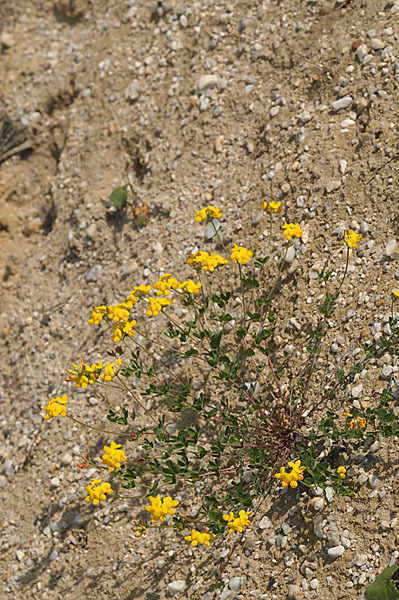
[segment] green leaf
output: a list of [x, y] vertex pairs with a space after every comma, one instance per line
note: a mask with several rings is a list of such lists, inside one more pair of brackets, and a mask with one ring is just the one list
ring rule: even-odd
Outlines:
[[366, 600], [395, 600], [399, 599], [399, 592], [396, 581], [398, 581], [399, 575], [399, 569], [398, 565], [392, 565], [394, 566], [385, 568], [377, 578], [365, 591]]
[[111, 201], [114, 207], [118, 208], [122, 208], [125, 204], [127, 199], [127, 189], [128, 185], [127, 184], [116, 188], [111, 192], [110, 197]]
[[243, 284], [249, 287], [252, 287], [259, 288], [259, 284], [257, 280], [256, 279], [244, 278], [242, 280]]
[[223, 331], [222, 329], [219, 333], [212, 335], [211, 339], [210, 340], [210, 344], [211, 348], [215, 350], [216, 349], [219, 347]]

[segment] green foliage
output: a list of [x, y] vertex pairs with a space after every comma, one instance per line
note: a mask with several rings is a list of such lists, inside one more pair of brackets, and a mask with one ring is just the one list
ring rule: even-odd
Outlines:
[[399, 600], [399, 569], [398, 565], [392, 565], [394, 566], [385, 568], [372, 584], [365, 590], [365, 595], [368, 600]]
[[110, 198], [113, 206], [117, 208], [122, 208], [125, 206], [127, 199], [127, 192], [128, 184], [115, 188], [112, 192], [111, 191]]

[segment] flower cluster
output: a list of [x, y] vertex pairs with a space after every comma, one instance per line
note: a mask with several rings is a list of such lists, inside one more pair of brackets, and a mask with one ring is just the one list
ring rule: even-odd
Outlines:
[[345, 411], [342, 415], [346, 417], [348, 430], [352, 430], [352, 429], [356, 430], [359, 428], [365, 428], [367, 423], [367, 420], [363, 417], [353, 417], [353, 416], [349, 411]]
[[281, 467], [279, 473], [275, 474], [275, 478], [282, 479], [282, 487], [289, 487], [296, 488], [298, 484], [297, 482], [303, 480], [303, 473], [305, 469], [305, 466], [301, 466], [301, 461], [297, 460], [296, 462], [289, 462], [288, 465], [293, 470], [289, 473], [285, 472], [285, 467]]
[[133, 522], [133, 524], [132, 531], [135, 532], [133, 537], [139, 537], [144, 536], [146, 535], [146, 531], [147, 525], [144, 520], [137, 520]]
[[211, 256], [207, 251], [198, 251], [193, 254], [190, 254], [187, 259], [187, 263], [192, 265], [205, 271], [213, 272], [216, 267], [227, 264], [228, 260], [214, 252]]
[[341, 466], [337, 468], [337, 473], [341, 479], [345, 479], [346, 477], [346, 468], [342, 466]]
[[208, 205], [208, 206], [204, 208], [197, 212], [196, 213], [195, 221], [200, 222], [201, 222], [206, 219], [215, 219], [213, 218], [219, 219], [223, 216], [219, 208], [216, 207], [211, 205]]
[[174, 507], [178, 506], [179, 501], [173, 499], [169, 496], [165, 497], [162, 501], [160, 495], [155, 496], [157, 497], [150, 496], [149, 499], [151, 504], [146, 506], [145, 509], [147, 511], [151, 514], [152, 518], [152, 523], [155, 523], [159, 521], [164, 522], [168, 514], [171, 515], [175, 514]]
[[186, 290], [188, 293], [197, 295], [201, 289], [202, 285], [201, 283], [196, 283], [192, 280], [191, 279], [181, 283], [179, 287], [183, 290]]
[[261, 205], [261, 208], [267, 212], [271, 214], [275, 214], [281, 211], [282, 209], [281, 205], [281, 201], [277, 202], [277, 203], [273, 201], [268, 202], [264, 201]]
[[110, 446], [104, 446], [105, 453], [102, 457], [102, 463], [109, 467], [109, 472], [113, 472], [115, 469], [119, 469], [121, 467], [121, 463], [126, 462], [127, 458], [123, 450], [120, 450], [121, 446], [120, 444], [117, 444], [112, 440]]
[[50, 400], [47, 407], [43, 407], [46, 413], [43, 419], [48, 420], [59, 416], [66, 417], [66, 413], [67, 407], [64, 405], [67, 404], [67, 395], [65, 394], [64, 396], [55, 398]]
[[111, 486], [108, 482], [102, 482], [102, 479], [93, 479], [92, 483], [86, 486], [85, 485], [88, 496], [85, 498], [86, 502], [93, 502], [93, 505], [98, 505], [100, 500], [106, 500], [106, 494], [111, 495], [114, 491]]
[[292, 237], [301, 238], [302, 234], [304, 230], [300, 228], [299, 223], [293, 224], [294, 223], [289, 223], [289, 224], [285, 222], [283, 226], [284, 232], [283, 232], [288, 242], [289, 241], [290, 241]]
[[176, 278], [170, 274], [166, 274], [161, 276], [156, 284], [153, 285], [153, 289], [157, 290], [157, 295], [159, 296], [163, 295], [168, 296], [171, 289], [176, 289], [179, 287], [179, 283]]
[[194, 529], [191, 529], [191, 535], [185, 536], [184, 540], [191, 542], [191, 546], [195, 547], [200, 544], [203, 544], [208, 547], [210, 546], [210, 542], [214, 539], [214, 535], [207, 533], [207, 528], [204, 527], [203, 533]]
[[163, 307], [168, 306], [172, 303], [171, 299], [162, 297], [160, 298], [154, 298], [150, 297], [148, 298], [149, 304], [149, 310], [147, 311], [147, 315], [152, 316], [156, 316], [161, 312]]
[[89, 385], [94, 385], [100, 374], [103, 368], [102, 362], [100, 361], [89, 366], [84, 363], [82, 359], [79, 359], [79, 365], [72, 364], [73, 369], [68, 369], [66, 370], [69, 375], [65, 381], [70, 382], [74, 382], [75, 387], [85, 389]]
[[362, 237], [362, 234], [357, 234], [351, 229], [346, 229], [344, 233], [344, 240], [348, 247], [349, 248], [357, 249], [358, 248], [357, 244], [361, 241]]
[[112, 380], [115, 375], [115, 370], [114, 368], [118, 369], [121, 365], [121, 359], [117, 359], [115, 362], [111, 363], [106, 363], [104, 367], [104, 372], [100, 377], [106, 382], [108, 382], [113, 381]]
[[243, 530], [243, 526], [250, 526], [249, 515], [250, 514], [248, 511], [240, 510], [237, 518], [232, 511], [228, 514], [223, 514], [223, 519], [226, 521], [229, 528], [229, 534], [233, 533], [233, 532], [237, 531], [241, 533]]
[[247, 264], [252, 258], [253, 254], [253, 250], [249, 250], [244, 247], [235, 245], [234, 243], [234, 247], [231, 254], [231, 259], [233, 263]]
[[118, 343], [122, 340], [123, 334], [125, 334], [130, 337], [134, 336], [135, 332], [132, 328], [136, 325], [136, 321], [132, 320], [125, 323], [121, 325], [120, 323], [114, 323], [112, 326], [113, 331], [113, 335], [111, 338], [112, 342]]

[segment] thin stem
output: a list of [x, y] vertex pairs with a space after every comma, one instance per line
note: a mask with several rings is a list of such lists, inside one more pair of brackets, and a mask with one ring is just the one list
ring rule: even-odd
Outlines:
[[243, 305], [243, 315], [242, 324], [244, 327], [246, 314], [245, 299], [244, 285], [243, 281], [241, 265], [242, 264], [238, 263], [239, 273], [241, 285], [241, 290]]
[[216, 235], [218, 238], [227, 256], [229, 254], [227, 249], [221, 237], [218, 232], [212, 218], [211, 222], [215, 231]]
[[340, 284], [337, 291], [336, 291], [334, 295], [334, 299], [335, 301], [338, 297], [342, 288], [344, 281], [346, 277], [347, 272], [349, 263], [349, 251], [350, 253], [349, 247], [347, 247], [347, 251], [346, 264], [344, 274]]
[[272, 214], [270, 211], [269, 216], [269, 239], [268, 250], [270, 251], [272, 240]]
[[104, 433], [106, 433], [114, 435], [127, 435], [127, 436], [131, 435], [131, 432], [127, 433], [120, 433], [116, 431], [110, 431], [95, 427], [87, 424], [67, 414], [66, 417], [75, 422], [87, 428], [95, 430]]

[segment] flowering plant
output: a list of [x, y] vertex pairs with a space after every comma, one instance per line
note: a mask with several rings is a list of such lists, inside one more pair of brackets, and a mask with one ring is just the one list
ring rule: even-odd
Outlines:
[[[131, 399], [125, 407], [108, 409], [107, 420], [122, 429], [110, 431], [87, 424], [69, 414], [66, 395], [50, 400], [45, 409], [45, 420], [65, 417], [112, 437], [101, 458], [85, 457], [81, 469], [89, 464], [106, 470], [112, 483], [96, 479], [86, 486], [86, 501], [96, 505], [108, 499], [129, 498], [134, 502], [150, 501], [144, 508], [152, 521], [136, 520], [133, 530], [136, 537], [144, 534], [149, 527], [174, 527], [177, 531], [189, 530], [184, 539], [193, 546], [209, 547], [222, 533], [239, 534], [251, 525], [250, 514], [255, 502], [280, 481], [283, 488], [292, 491], [330, 484], [341, 494], [353, 495], [354, 488], [343, 458], [326, 460], [324, 443], [329, 437], [330, 447], [339, 439], [346, 443], [380, 434], [399, 436], [398, 418], [391, 409], [392, 393], [385, 389], [376, 405], [341, 413], [327, 409], [335, 399], [342, 401], [350, 377], [381, 350], [397, 343], [399, 332], [396, 318], [390, 317], [390, 335], [379, 345], [365, 345], [365, 360], [354, 365], [349, 372], [337, 371], [335, 384], [311, 388], [328, 323], [348, 272], [349, 254], [358, 248], [362, 236], [351, 230], [345, 230], [346, 264], [341, 280], [335, 291], [326, 293], [314, 337], [308, 350], [309, 358], [298, 372], [286, 372], [275, 351], [277, 284], [281, 287], [285, 259], [293, 237], [298, 245], [304, 231], [300, 224], [283, 222], [282, 231], [287, 243], [273, 286], [269, 284], [270, 275], [266, 271], [270, 256], [258, 256], [256, 250], [237, 244], [228, 248], [213, 220], [223, 217], [219, 208], [210, 205], [196, 212], [195, 222], [209, 221], [213, 225], [219, 246], [212, 252], [200, 250], [191, 253], [186, 260], [187, 278], [181, 281], [171, 273], [161, 274], [152, 285], [137, 284], [120, 304], [95, 306], [88, 321], [91, 326], [108, 328], [112, 362], [87, 364], [81, 359], [68, 370], [67, 381], [104, 399], [108, 388], [118, 390]], [[271, 202], [261, 205], [270, 216], [270, 236], [272, 217], [281, 211], [281, 203]], [[146, 325], [147, 319], [164, 319], [155, 336], [150, 334]], [[195, 517], [187, 513], [187, 500], [197, 503]], [[137, 490], [135, 496], [120, 495], [118, 487]], [[319, 275], [323, 286], [330, 280], [331, 270]], [[144, 425], [134, 424], [135, 410], [140, 411]], [[229, 288], [218, 283], [228, 269]], [[192, 495], [193, 486], [203, 494], [200, 503]], [[177, 484], [185, 499], [173, 493]], [[182, 425], [174, 421], [177, 414], [182, 414]]]

